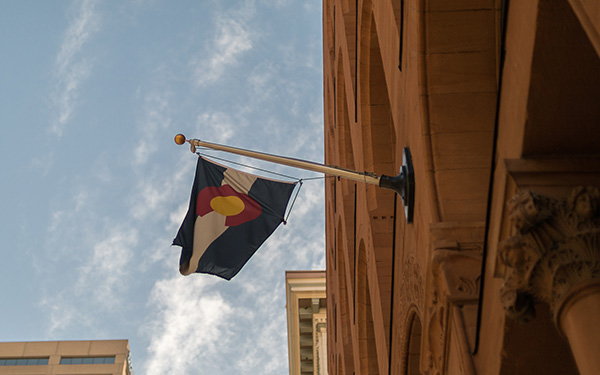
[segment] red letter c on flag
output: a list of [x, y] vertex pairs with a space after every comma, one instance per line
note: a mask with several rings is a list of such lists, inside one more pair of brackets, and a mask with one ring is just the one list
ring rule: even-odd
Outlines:
[[226, 216], [226, 220], [225, 225], [230, 226], [236, 226], [255, 219], [261, 214], [262, 210], [259, 204], [252, 198], [246, 194], [240, 193], [236, 191], [229, 185], [224, 185], [219, 187], [211, 186], [205, 188], [198, 194], [196, 211], [197, 215], [202, 216], [214, 211], [222, 215]]

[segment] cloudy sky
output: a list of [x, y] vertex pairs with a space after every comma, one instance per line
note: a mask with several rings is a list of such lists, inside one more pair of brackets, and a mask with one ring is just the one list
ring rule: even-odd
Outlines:
[[[187, 147], [176, 146], [172, 140], [176, 133], [213, 142], [322, 162], [323, 154], [321, 1], [317, 0], [89, 1], [0, 1], [0, 149], [2, 170], [0, 188], [2, 195], [0, 237], [2, 241], [0, 323], [0, 341], [87, 339], [129, 339], [136, 374], [284, 374], [288, 372], [284, 280], [286, 269], [324, 269], [324, 213], [322, 180], [305, 181], [287, 225], [281, 225], [239, 274], [229, 282], [210, 275], [181, 276], [178, 271], [179, 248], [170, 246], [187, 208], [196, 159]], [[311, 173], [215, 152], [206, 153], [301, 178], [315, 177]]]

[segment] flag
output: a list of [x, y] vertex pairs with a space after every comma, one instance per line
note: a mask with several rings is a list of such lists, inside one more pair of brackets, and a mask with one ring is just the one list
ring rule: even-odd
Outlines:
[[172, 244], [182, 247], [180, 262], [180, 272], [184, 275], [195, 273], [206, 273], [216, 275], [228, 280], [235, 276], [262, 244], [283, 221], [287, 205], [296, 183], [291, 183], [266, 179], [219, 165], [199, 157], [188, 211]]

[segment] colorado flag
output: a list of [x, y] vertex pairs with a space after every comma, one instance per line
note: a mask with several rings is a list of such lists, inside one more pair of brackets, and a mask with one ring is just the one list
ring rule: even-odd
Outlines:
[[199, 157], [188, 211], [172, 245], [181, 246], [180, 271], [184, 276], [193, 273], [206, 273], [216, 275], [228, 280], [235, 276], [243, 266], [283, 220], [287, 205], [295, 184], [261, 178], [216, 164]]

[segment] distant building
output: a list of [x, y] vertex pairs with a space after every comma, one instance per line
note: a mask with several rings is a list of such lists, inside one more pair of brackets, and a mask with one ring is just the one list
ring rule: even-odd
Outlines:
[[130, 361], [128, 340], [92, 340], [90, 341], [45, 341], [23, 342], [0, 342], [0, 374], [23, 375], [51, 374], [120, 375], [133, 375]]
[[327, 322], [326, 317], [327, 313], [325, 271], [286, 271], [286, 297], [289, 367], [290, 375], [327, 375]]
[[408, 147], [412, 156], [415, 182], [414, 218], [408, 222], [401, 200], [393, 191], [338, 178], [326, 179], [326, 237], [329, 373], [351, 375], [425, 375], [600, 374], [600, 0], [323, 0], [325, 164], [391, 176], [398, 175]]

